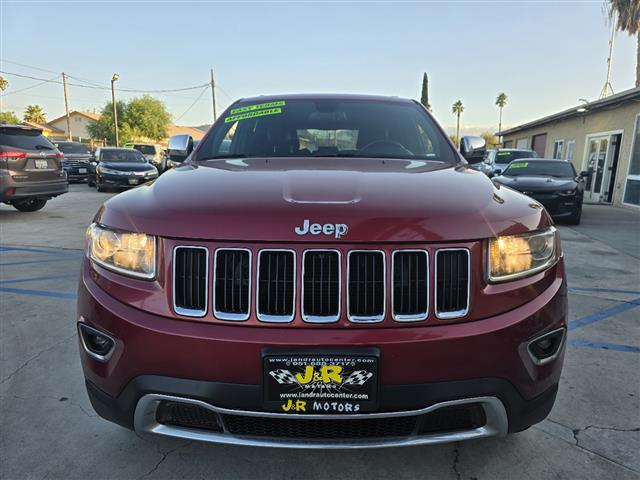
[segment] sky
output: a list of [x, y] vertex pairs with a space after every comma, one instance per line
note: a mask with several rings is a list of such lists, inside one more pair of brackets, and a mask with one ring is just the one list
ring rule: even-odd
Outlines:
[[[0, 69], [9, 86], [0, 99], [0, 109], [21, 115], [28, 104], [40, 104], [49, 120], [64, 114], [63, 88], [60, 84], [16, 77], [9, 72], [50, 80], [62, 71], [68, 73], [70, 110], [100, 111], [111, 98], [110, 90], [84, 88], [75, 85], [97, 85], [108, 87], [113, 73], [121, 75], [116, 88], [146, 90], [162, 90], [204, 85], [209, 82], [210, 68], [215, 69], [219, 113], [235, 99], [262, 94], [321, 92], [384, 94], [419, 99], [423, 72], [429, 74], [430, 98], [436, 119], [451, 132], [456, 128], [450, 105], [460, 99], [465, 107], [460, 123], [465, 134], [497, 129], [498, 111], [494, 101], [499, 91], [508, 94], [502, 125], [510, 127], [577, 105], [579, 98], [597, 99], [604, 83], [611, 28], [603, 11], [603, 1], [343, 1], [274, 1], [270, 2], [164, 1], [0, 1]], [[193, 126], [212, 122], [211, 90], [201, 89], [152, 95], [165, 102], [176, 124]], [[612, 70], [612, 84], [615, 92], [634, 87], [635, 77], [636, 40], [623, 33], [616, 34]], [[118, 99], [128, 99], [141, 93], [117, 92]]]

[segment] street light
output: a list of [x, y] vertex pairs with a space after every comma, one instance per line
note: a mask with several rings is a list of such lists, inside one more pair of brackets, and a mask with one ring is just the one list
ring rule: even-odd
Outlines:
[[115, 141], [116, 147], [119, 147], [118, 132], [117, 110], [115, 96], [115, 90], [114, 85], [117, 80], [119, 80], [119, 74], [115, 73], [112, 78], [111, 81], [112, 100], [114, 120], [115, 134]]
[[584, 105], [579, 106], [576, 111], [579, 113], [583, 113], [587, 111], [586, 105], [588, 105], [588, 100], [583, 98], [578, 98], [579, 101], [584, 103]]

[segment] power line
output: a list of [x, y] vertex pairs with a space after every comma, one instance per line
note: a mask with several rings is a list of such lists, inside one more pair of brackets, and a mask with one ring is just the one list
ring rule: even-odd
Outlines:
[[179, 116], [173, 121], [176, 122], [186, 115], [196, 104], [200, 99], [204, 93], [208, 90], [209, 86], [207, 84], [207, 86], [203, 88], [201, 92], [191, 105]]
[[[126, 89], [120, 88], [115, 90], [122, 92], [137, 93], [166, 93], [196, 90], [211, 85], [208, 82], [207, 83], [195, 86], [173, 89], [150, 90], [134, 89]], [[50, 80], [37, 77], [0, 70], [0, 73], [15, 76], [20, 78], [24, 78], [41, 81], [44, 83], [49, 83], [62, 84], [61, 81]], [[105, 86], [76, 84], [68, 83], [68, 85], [83, 88], [106, 90], [110, 90], [110, 87]]]
[[58, 72], [29, 65], [11, 61], [3, 59], [0, 59], [0, 63], [7, 63], [28, 68], [45, 72], [50, 73], [58, 73]]
[[8, 95], [17, 94], [36, 87], [43, 85], [52, 81], [60, 77], [60, 74], [59, 74], [52, 78], [30, 86], [20, 89], [8, 92], [3, 94], [3, 98], [4, 97]]

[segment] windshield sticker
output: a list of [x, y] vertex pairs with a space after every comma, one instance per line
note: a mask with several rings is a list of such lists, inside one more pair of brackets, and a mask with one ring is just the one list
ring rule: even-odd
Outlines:
[[247, 112], [256, 111], [254, 110], [272, 109], [276, 107], [281, 107], [285, 105], [285, 101], [275, 101], [271, 102], [253, 105], [231, 109], [230, 111], [230, 115], [235, 115]]
[[525, 168], [528, 166], [528, 162], [525, 162], [521, 163], [514, 163], [509, 166], [509, 169], [512, 169]]
[[253, 111], [236, 115], [228, 116], [230, 117], [225, 118], [225, 123], [235, 122], [236, 121], [249, 119], [262, 116], [279, 114], [283, 113], [281, 108], [271, 108], [268, 109]]
[[510, 152], [498, 152], [497, 156], [507, 156], [513, 154]]

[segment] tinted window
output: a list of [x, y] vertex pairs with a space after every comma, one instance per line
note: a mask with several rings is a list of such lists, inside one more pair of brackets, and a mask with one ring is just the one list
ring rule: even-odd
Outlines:
[[56, 145], [60, 151], [66, 154], [90, 154], [89, 149], [85, 145], [78, 143], [58, 143]]
[[53, 144], [37, 130], [31, 130], [11, 128], [0, 128], [0, 145], [10, 147], [26, 150], [56, 150]]
[[514, 160], [522, 158], [533, 158], [537, 156], [535, 152], [531, 151], [498, 151], [495, 158], [495, 163], [500, 164], [507, 164]]
[[225, 119], [216, 125], [198, 152], [197, 161], [213, 157], [243, 156], [316, 157], [360, 157], [416, 159], [453, 163], [458, 160], [449, 144], [430, 118], [420, 107], [412, 103], [399, 103], [369, 100], [343, 100], [320, 99], [275, 101], [266, 103], [247, 102], [236, 104], [226, 114]]
[[133, 150], [106, 150], [102, 149], [100, 155], [100, 161], [109, 162], [119, 162], [142, 163], [147, 162], [140, 152]]
[[143, 154], [148, 155], [155, 155], [155, 147], [150, 145], [134, 145], [133, 149], [137, 150]]
[[536, 160], [528, 161], [517, 161], [512, 163], [504, 170], [503, 175], [512, 177], [519, 176], [542, 176], [565, 177], [570, 177], [572, 178], [577, 176], [571, 163], [562, 161], [558, 162], [552, 162]]

